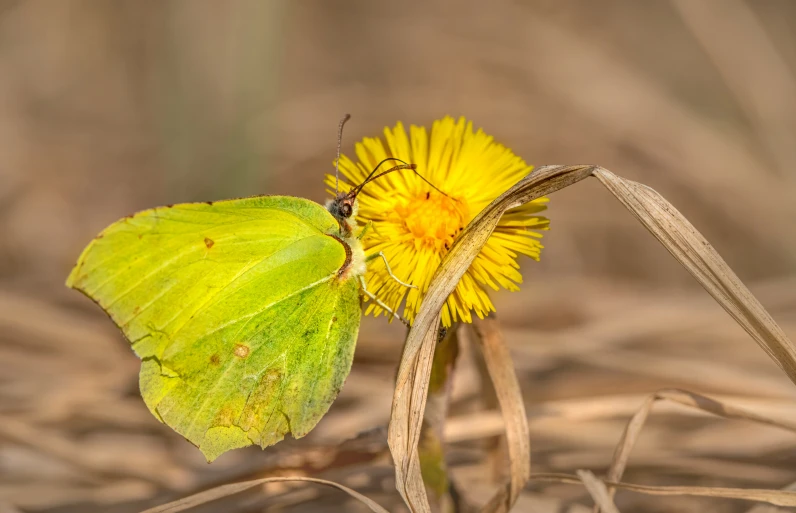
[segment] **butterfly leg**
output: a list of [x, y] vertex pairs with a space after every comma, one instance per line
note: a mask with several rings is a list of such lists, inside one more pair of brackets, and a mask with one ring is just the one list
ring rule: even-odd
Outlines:
[[408, 327], [411, 327], [409, 323], [374, 295], [374, 294], [367, 290], [366, 284], [363, 275], [358, 276], [360, 282], [361, 288], [363, 293], [371, 299], [379, 306], [384, 309], [391, 314], [391, 318], [396, 317], [401, 322]]
[[357, 239], [362, 240], [369, 229], [371, 229], [373, 224], [372, 219], [371, 221], [370, 219], [357, 236]]
[[365, 261], [369, 262], [377, 258], [381, 257], [384, 262], [387, 271], [390, 277], [398, 283], [403, 286], [409, 288], [413, 288], [417, 289], [418, 287], [414, 285], [410, 284], [404, 282], [394, 275], [385, 255], [380, 250], [380, 252], [367, 256], [366, 257]]

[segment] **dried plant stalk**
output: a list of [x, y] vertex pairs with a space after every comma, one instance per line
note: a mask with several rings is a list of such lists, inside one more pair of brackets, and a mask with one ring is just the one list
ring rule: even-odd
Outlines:
[[[684, 495], [689, 496], [712, 497], [763, 502], [779, 506], [796, 506], [796, 492], [779, 490], [730, 488], [718, 487], [678, 486], [659, 486], [641, 485], [628, 483], [605, 481], [606, 485], [626, 490], [649, 495], [670, 496]], [[538, 473], [531, 475], [531, 480], [536, 481], [573, 484], [583, 484], [579, 476], [562, 473]]]
[[320, 484], [336, 488], [345, 492], [367, 506], [375, 513], [389, 513], [388, 511], [372, 500], [345, 486], [335, 482], [316, 478], [304, 477], [270, 477], [265, 478], [222, 485], [169, 503], [145, 510], [141, 513], [177, 513], [228, 496], [233, 495], [263, 484], [277, 482], [308, 482]]
[[388, 440], [395, 463], [396, 487], [412, 512], [429, 512], [429, 506], [423, 485], [417, 451], [441, 307], [492, 233], [501, 216], [509, 209], [573, 184], [592, 174], [635, 216], [706, 289], [754, 339], [796, 384], [796, 349], [762, 306], [697, 230], [670, 204], [652, 189], [637, 183], [623, 179], [598, 166], [544, 166], [531, 173], [487, 206], [461, 233], [432, 280], [420, 311], [407, 338], [394, 393]]
[[[727, 418], [743, 419], [796, 432], [796, 424], [788, 422], [774, 420], [703, 395], [687, 391], [675, 389], [664, 389], [650, 395], [630, 420], [626, 426], [617, 444], [607, 476], [607, 480], [617, 482], [621, 480], [631, 452], [655, 403], [662, 400], [668, 400], [692, 408], [711, 413], [715, 415]], [[608, 488], [612, 498], [615, 492], [614, 488]], [[599, 512], [599, 507], [594, 511]]]
[[[758, 504], [747, 511], [746, 513], [784, 513], [783, 510], [775, 506], [770, 505], [766, 504]], [[781, 490], [788, 491], [792, 491], [796, 490], [796, 482], [792, 482]]]
[[497, 320], [493, 315], [485, 319], [475, 319], [473, 325], [499, 403], [505, 426], [510, 465], [510, 478], [508, 483], [499, 489], [482, 510], [485, 513], [506, 513], [515, 504], [523, 488], [530, 477], [531, 467], [531, 456], [529, 428], [519, 383], [514, 370], [513, 363]]
[[591, 472], [587, 470], [578, 470], [577, 475], [583, 483], [598, 508], [600, 508], [607, 513], [620, 513], [618, 509], [613, 502], [612, 497], [605, 484], [600, 480]]

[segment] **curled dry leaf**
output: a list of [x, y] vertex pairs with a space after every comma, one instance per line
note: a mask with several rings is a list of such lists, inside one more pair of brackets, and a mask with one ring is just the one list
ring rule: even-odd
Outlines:
[[598, 166], [543, 166], [534, 171], [493, 201], [462, 232], [436, 272], [407, 339], [399, 369], [393, 400], [388, 441], [395, 463], [396, 487], [412, 512], [429, 512], [429, 506], [423, 485], [417, 451], [441, 307], [483, 246], [506, 210], [571, 185], [593, 174], [664, 246], [706, 289], [754, 339], [796, 384], [796, 349], [781, 329], [706, 240], [676, 209], [655, 191], [643, 185], [623, 179]]
[[417, 450], [425, 405], [441, 307], [488, 239], [504, 212], [511, 208], [556, 191], [589, 176], [594, 166], [546, 166], [537, 169], [491, 203], [464, 229], [444, 259], [430, 284], [420, 311], [417, 316], [408, 335], [397, 376], [388, 435], [388, 441], [395, 465], [397, 489], [412, 512], [426, 512], [430, 510], [421, 475]]
[[433, 359], [428, 397], [420, 443], [418, 448], [424, 482], [429, 493], [432, 507], [436, 511], [460, 511], [467, 506], [459, 501], [463, 498], [459, 494], [450, 490], [456, 486], [449, 477], [449, 471], [445, 459], [443, 436], [450, 400], [450, 395], [459, 348], [458, 323], [441, 334]]
[[336, 488], [345, 492], [367, 506], [375, 513], [390, 513], [385, 509], [367, 497], [341, 484], [331, 481], [307, 477], [270, 477], [265, 478], [222, 485], [169, 503], [145, 510], [141, 513], [177, 513], [228, 496], [233, 495], [263, 484], [277, 482], [311, 482]]

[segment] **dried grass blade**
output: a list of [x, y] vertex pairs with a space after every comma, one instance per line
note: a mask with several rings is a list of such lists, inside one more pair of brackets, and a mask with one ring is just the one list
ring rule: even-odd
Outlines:
[[[747, 511], [746, 513], [783, 513], [783, 510], [775, 506], [764, 504], [758, 504]], [[787, 491], [792, 491], [796, 490], [796, 482], [794, 482], [781, 489]]]
[[593, 174], [666, 248], [697, 280], [716, 300], [753, 338], [785, 372], [792, 381], [796, 384], [796, 349], [779, 326], [707, 241], [680, 212], [654, 190], [641, 184], [621, 178], [602, 168], [596, 168]]
[[396, 473], [396, 488], [412, 512], [429, 512], [429, 505], [421, 477], [417, 450], [438, 327], [440, 310], [446, 300], [490, 236], [501, 216], [507, 210], [575, 183], [589, 176], [594, 166], [546, 166], [535, 170], [491, 203], [462, 232], [441, 264], [430, 285], [421, 308], [408, 335], [398, 373], [394, 394], [388, 436], [388, 442], [395, 463]]
[[711, 413], [720, 417], [747, 420], [787, 430], [796, 433], [796, 423], [789, 421], [770, 418], [742, 408], [737, 407], [720, 400], [689, 391], [677, 389], [663, 389], [654, 394], [659, 399], [663, 399], [678, 403], [689, 407]]
[[[606, 485], [639, 493], [651, 495], [670, 496], [684, 495], [690, 496], [714, 497], [762, 502], [780, 506], [796, 506], [796, 492], [777, 490], [710, 487], [664, 486], [639, 485], [635, 484], [609, 481], [605, 480]], [[531, 480], [549, 482], [573, 484], [582, 484], [581, 479], [574, 475], [559, 473], [539, 473], [531, 475]]]
[[630, 491], [652, 495], [683, 495], [707, 497], [716, 497], [765, 502], [780, 506], [796, 506], [796, 493], [778, 490], [710, 487], [668, 486], [655, 486], [631, 484], [627, 483], [606, 482], [606, 484]]
[[[410, 332], [399, 369], [388, 432], [388, 444], [394, 460], [396, 475], [396, 487], [411, 511], [430, 512], [430, 507], [422, 476], [418, 448], [434, 354], [440, 317], [438, 312], [433, 318], [418, 345], [418, 351], [411, 360], [411, 367], [415, 372], [407, 375], [401, 372], [407, 359], [408, 344], [414, 328]], [[416, 423], [412, 422], [416, 419], [420, 420]], [[417, 318], [414, 325], [418, 325]]]
[[[632, 450], [657, 398], [656, 394], [651, 394], [632, 417], [626, 426], [615, 449], [607, 475], [608, 481], [617, 481], [621, 480]], [[614, 488], [609, 488], [609, 495], [612, 499], [615, 493]], [[597, 504], [594, 509], [595, 513], [599, 513], [601, 507]]]
[[485, 362], [496, 393], [505, 425], [511, 472], [509, 485], [501, 488], [481, 511], [490, 513], [497, 512], [504, 513], [509, 511], [516, 502], [530, 476], [531, 464], [530, 433], [522, 396], [510, 354], [496, 318], [491, 316], [485, 319], [474, 319], [473, 326], [483, 353]]
[[228, 496], [239, 493], [265, 483], [294, 481], [311, 482], [336, 488], [345, 492], [367, 506], [375, 513], [389, 513], [388, 511], [372, 500], [361, 494], [345, 486], [335, 482], [316, 478], [304, 477], [270, 477], [259, 479], [222, 485], [172, 502], [145, 510], [141, 513], [177, 513]]
[[454, 490], [456, 485], [450, 478], [445, 456], [444, 439], [444, 428], [448, 415], [449, 406], [459, 350], [458, 326], [454, 325], [443, 334], [440, 333], [433, 360], [422, 433], [418, 449], [425, 488], [430, 497], [430, 505], [434, 511], [452, 511], [457, 508], [467, 508], [464, 498]]
[[[657, 401], [667, 400], [722, 417], [748, 420], [796, 432], [796, 424], [789, 422], [774, 420], [703, 395], [687, 391], [675, 389], [665, 389], [654, 393], [649, 396], [627, 424], [616, 447], [607, 475], [607, 482], [617, 482], [621, 480], [631, 452], [637, 440], [653, 406]], [[612, 498], [616, 491], [609, 486], [609, 493]], [[594, 510], [599, 512], [599, 507]]]
[[417, 451], [441, 307], [478, 254], [506, 210], [573, 184], [593, 174], [618, 198], [736, 320], [780, 366], [796, 384], [796, 349], [765, 310], [705, 239], [676, 209], [652, 189], [637, 183], [620, 178], [605, 169], [594, 166], [544, 166], [530, 174], [491, 203], [466, 227], [442, 262], [429, 287], [421, 309], [407, 338], [394, 393], [388, 441], [396, 466], [396, 487], [412, 512], [429, 512], [429, 504], [423, 485]]
[[607, 513], [620, 513], [618, 509], [613, 502], [611, 495], [603, 482], [595, 477], [593, 473], [587, 470], [577, 470], [577, 475], [583, 483], [592, 498], [597, 506]]

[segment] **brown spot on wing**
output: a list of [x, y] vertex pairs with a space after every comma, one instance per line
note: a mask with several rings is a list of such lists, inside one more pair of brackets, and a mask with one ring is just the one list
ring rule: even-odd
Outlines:
[[206, 246], [208, 249], [212, 248], [215, 243], [214, 242], [212, 239], [205, 237], [204, 240], [204, 242]]
[[331, 234], [326, 235], [336, 240], [343, 246], [346, 256], [344, 262], [338, 271], [338, 277], [342, 277], [350, 265], [352, 261], [353, 254], [351, 248], [345, 241], [340, 238], [336, 236]]
[[212, 425], [219, 426], [231, 426], [235, 420], [235, 412], [229, 405], [224, 406], [217, 411]]
[[233, 352], [235, 356], [239, 357], [240, 358], [246, 358], [249, 354], [250, 350], [249, 347], [243, 344], [236, 344], [236, 345]]
[[[242, 429], [248, 431], [252, 426], [268, 424], [271, 411], [268, 407], [269, 403], [274, 400], [281, 388], [284, 377], [280, 369], [270, 368], [264, 372], [259, 381], [255, 383], [249, 394], [246, 404], [237, 423]], [[285, 424], [284, 428], [289, 427]], [[277, 426], [272, 425], [272, 428]]]
[[214, 354], [210, 357], [210, 363], [215, 366], [218, 366], [220, 363], [220, 357], [218, 353]]

